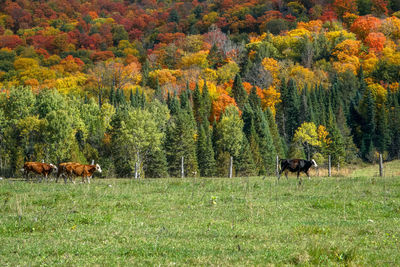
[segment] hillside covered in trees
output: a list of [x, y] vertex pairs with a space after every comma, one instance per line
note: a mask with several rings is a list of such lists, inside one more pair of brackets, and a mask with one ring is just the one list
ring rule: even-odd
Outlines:
[[330, 154], [334, 163], [353, 163], [361, 160], [369, 162], [376, 160], [377, 153], [382, 153], [385, 160], [400, 159], [400, 10], [400, 0], [312, 0], [292, 1], [273, 0], [161, 1], [79, 0], [4, 1], [0, 2], [0, 175], [16, 176], [24, 161], [46, 161], [56, 163], [63, 161], [99, 162], [108, 176], [131, 177], [137, 162], [144, 177], [180, 176], [181, 157], [185, 158], [186, 176], [227, 176], [229, 160], [233, 156], [235, 175], [273, 174], [275, 156], [313, 158], [322, 165]]

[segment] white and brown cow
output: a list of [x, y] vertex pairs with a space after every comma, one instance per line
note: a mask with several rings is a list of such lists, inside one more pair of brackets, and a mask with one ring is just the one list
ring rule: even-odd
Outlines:
[[68, 177], [72, 183], [72, 173], [67, 171], [67, 169], [66, 167], [70, 165], [80, 165], [80, 163], [74, 162], [63, 162], [65, 163], [60, 163], [58, 166], [58, 170], [56, 178], [56, 184], [61, 175], [63, 178], [65, 183], [67, 183]]
[[48, 177], [52, 172], [53, 170], [57, 171], [57, 167], [54, 165], [50, 163], [32, 162], [25, 162], [22, 170], [25, 176], [27, 181], [29, 180], [29, 174], [32, 173], [36, 174], [40, 176], [39, 183], [42, 179], [42, 175], [47, 182]]
[[75, 165], [70, 164], [72, 165], [67, 165], [65, 166], [66, 170], [66, 172], [72, 176], [73, 178], [73, 183], [75, 183], [75, 177], [82, 177], [82, 182], [85, 183], [87, 179], [88, 184], [89, 182], [90, 184], [90, 179], [93, 175], [95, 171], [100, 173], [102, 172], [101, 168], [99, 164], [93, 165], [85, 165], [81, 164]]

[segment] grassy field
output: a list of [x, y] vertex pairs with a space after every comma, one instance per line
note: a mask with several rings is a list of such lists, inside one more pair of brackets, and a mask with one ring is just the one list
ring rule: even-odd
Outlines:
[[400, 176], [395, 174], [400, 170], [399, 161], [390, 167], [398, 170], [384, 178], [373, 177], [376, 168], [355, 171], [348, 177], [315, 178], [304, 181], [303, 186], [298, 187], [294, 176], [278, 181], [272, 177], [263, 178], [165, 179], [145, 179], [140, 181], [121, 179], [94, 180], [92, 184], [80, 184], [28, 183], [17, 180], [4, 180], [0, 182], [0, 266], [35, 265], [193, 265], [303, 265], [400, 265]]

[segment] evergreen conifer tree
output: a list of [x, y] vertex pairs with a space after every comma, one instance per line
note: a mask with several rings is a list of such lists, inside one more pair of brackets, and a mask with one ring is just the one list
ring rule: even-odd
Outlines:
[[395, 93], [389, 93], [388, 96], [388, 101], [390, 101], [389, 108], [388, 121], [389, 123], [388, 128], [389, 126], [390, 143], [389, 148], [389, 155], [391, 158], [395, 158], [399, 159], [400, 157], [400, 108], [399, 104], [398, 99]]
[[161, 148], [163, 149], [155, 150], [151, 150], [147, 156], [146, 161], [144, 165], [144, 170], [146, 178], [147, 177], [155, 178], [159, 178], [168, 177], [168, 166], [166, 157], [166, 153], [164, 147]]
[[162, 92], [162, 90], [159, 83], [158, 77], [157, 76], [156, 82], [154, 96], [154, 98], [158, 100], [162, 103], [164, 102], [164, 98]]
[[197, 151], [197, 159], [201, 177], [210, 177], [214, 176], [215, 172], [216, 165], [215, 163], [213, 147], [212, 146], [211, 133], [208, 128], [208, 122], [205, 126], [206, 130], [201, 124], [198, 132]]
[[294, 81], [290, 79], [287, 88], [287, 95], [285, 95], [283, 100], [281, 101], [285, 101], [285, 107], [286, 127], [285, 125], [287, 135], [289, 138], [289, 140], [291, 140], [296, 130], [300, 124], [299, 117], [299, 99], [296, 86]]
[[221, 66], [222, 66], [223, 62], [224, 62], [224, 58], [222, 53], [215, 43], [214, 43], [210, 50], [208, 56], [207, 54], [207, 59], [210, 65], [210, 67], [215, 69]]
[[136, 103], [135, 98], [135, 97], [133, 93], [133, 89], [131, 89], [130, 94], [130, 103], [132, 107], [135, 107], [135, 101]]
[[232, 94], [239, 108], [242, 109], [247, 101], [247, 93], [244, 88], [240, 74], [236, 74], [234, 82], [232, 88]]
[[337, 125], [335, 117], [331, 108], [329, 111], [329, 116], [327, 129], [329, 133], [328, 137], [331, 141], [331, 142], [328, 147], [327, 151], [331, 156], [332, 161], [335, 165], [335, 163], [340, 163], [344, 162], [345, 158], [345, 147], [342, 134], [341, 133]]
[[258, 95], [257, 94], [256, 87], [253, 86], [250, 93], [249, 98], [249, 103], [252, 109], [254, 109], [258, 107], [261, 107], [261, 101]]
[[[146, 59], [142, 66], [142, 79], [141, 83], [142, 87], [145, 87], [147, 85], [149, 72], [150, 72], [150, 67], [147, 57]], [[157, 80], [158, 82], [158, 79]]]
[[209, 117], [211, 112], [211, 105], [212, 105], [210, 97], [209, 92], [206, 81], [204, 81], [204, 84], [201, 96], [202, 106], [202, 114], [201, 114], [203, 119], [208, 120]]
[[361, 127], [363, 133], [361, 141], [361, 153], [363, 158], [370, 161], [373, 161], [373, 154], [374, 148], [373, 144], [375, 129], [376, 129], [375, 120], [375, 104], [374, 99], [370, 90], [366, 90], [368, 91], [364, 95], [364, 102], [365, 110], [363, 124]]
[[109, 101], [110, 105], [114, 105], [115, 107], [115, 102], [114, 89], [112, 86], [110, 90]]
[[[250, 129], [250, 133], [246, 139], [248, 139], [248, 141], [250, 148], [251, 154], [252, 152], [253, 161], [257, 170], [257, 174], [262, 175], [266, 173], [266, 171], [261, 154], [259, 144], [259, 139], [255, 130], [254, 125], [252, 125]], [[245, 148], [243, 152], [247, 152], [245, 150], [248, 148]], [[245, 145], [247, 144], [242, 144]]]
[[181, 171], [181, 158], [184, 157], [184, 162], [185, 176], [193, 176], [198, 170], [198, 166], [196, 154], [196, 144], [194, 138], [196, 133], [195, 122], [190, 114], [180, 109], [180, 107], [176, 97], [172, 97], [170, 105], [171, 115], [171, 119], [167, 126], [165, 148], [166, 146], [166, 153], [169, 171], [169, 174], [174, 177], [180, 177]]
[[286, 154], [285, 152], [286, 150], [284, 147], [285, 143], [279, 134], [278, 128], [275, 122], [275, 120], [273, 116], [272, 111], [268, 108], [265, 112], [265, 116], [268, 122], [269, 127], [273, 142], [275, 149], [280, 158], [284, 158]]
[[272, 174], [274, 171], [276, 152], [272, 137], [270, 131], [267, 119], [265, 117], [260, 107], [254, 111], [254, 127], [258, 136], [260, 152], [263, 160], [263, 164], [268, 174]]
[[257, 174], [257, 169], [253, 159], [253, 157], [249, 143], [246, 136], [243, 136], [243, 139], [240, 152], [238, 156], [234, 159], [235, 164], [234, 164], [236, 172], [236, 176], [243, 177], [253, 176]]
[[197, 82], [193, 93], [193, 108], [195, 119], [199, 124], [201, 121], [202, 113], [201, 115], [202, 105], [202, 96], [198, 85]]

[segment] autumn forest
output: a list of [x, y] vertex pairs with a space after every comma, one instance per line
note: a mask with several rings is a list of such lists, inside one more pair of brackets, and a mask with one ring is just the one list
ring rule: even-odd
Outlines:
[[141, 177], [180, 177], [182, 156], [185, 164], [185, 176], [226, 176], [232, 156], [235, 176], [274, 174], [276, 156], [314, 159], [323, 166], [330, 155], [334, 164], [352, 164], [362, 162], [375, 162], [379, 153], [388, 161], [400, 158], [400, 0], [368, 0], [215, 0], [174, 1], [170, 0], [63, 0], [17, 1], [3, 0], [0, 4], [0, 176], [18, 176], [24, 161], [43, 161], [55, 163], [66, 161], [89, 163], [93, 160], [101, 165], [104, 177], [132, 177], [135, 169], [139, 167]]

